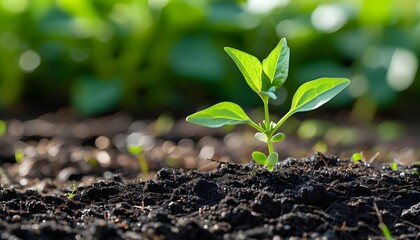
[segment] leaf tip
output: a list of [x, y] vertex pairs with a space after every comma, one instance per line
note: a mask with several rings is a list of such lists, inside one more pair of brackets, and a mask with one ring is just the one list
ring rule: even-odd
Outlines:
[[224, 51], [228, 53], [232, 51], [230, 50], [234, 49], [230, 47], [224, 47], [224, 49], [223, 47]]
[[287, 41], [285, 37], [284, 37], [282, 38], [281, 38], [280, 42], [282, 42], [283, 41], [286, 45], [287, 43]]

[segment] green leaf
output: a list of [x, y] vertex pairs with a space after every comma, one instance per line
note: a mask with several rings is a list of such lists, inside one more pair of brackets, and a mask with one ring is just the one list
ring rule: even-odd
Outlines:
[[327, 102], [348, 86], [351, 81], [345, 78], [321, 78], [306, 83], [300, 86], [293, 97], [290, 112], [294, 113], [308, 111], [313, 110], [319, 107]]
[[140, 146], [132, 145], [131, 145], [127, 146], [127, 148], [128, 152], [134, 155], [137, 155], [143, 152], [143, 148]]
[[259, 92], [260, 98], [261, 96], [264, 100], [264, 97], [272, 98], [270, 99], [276, 100], [277, 98], [276, 94], [274, 92], [276, 89], [276, 87], [272, 86], [271, 80], [269, 78], [264, 72], [262, 72], [261, 77], [262, 82], [261, 91]]
[[284, 140], [285, 138], [285, 134], [283, 133], [279, 133], [275, 134], [272, 138], [272, 142], [280, 142]]
[[195, 113], [188, 116], [186, 120], [189, 122], [207, 127], [216, 128], [226, 125], [247, 124], [250, 120], [242, 108], [238, 105], [234, 103], [230, 102], [222, 102], [212, 106], [208, 108]]
[[395, 162], [391, 163], [390, 167], [391, 165], [391, 170], [393, 171], [397, 171], [398, 169], [398, 164]]
[[271, 171], [272, 169], [273, 171], [273, 167], [277, 164], [278, 160], [278, 153], [276, 152], [272, 152], [267, 158], [266, 163], [267, 169]]
[[363, 158], [363, 154], [360, 152], [355, 152], [357, 153], [353, 153], [352, 158], [354, 163], [355, 163], [362, 160]]
[[269, 167], [271, 164], [271, 166], [275, 165], [278, 161], [278, 153], [276, 152], [272, 152], [267, 158], [267, 163], [266, 163]]
[[257, 58], [249, 54], [233, 48], [225, 47], [224, 49], [227, 53], [233, 60], [243, 75], [246, 81], [253, 91], [257, 93], [261, 91], [262, 83], [261, 76], [262, 72], [262, 68], [261, 63]]
[[282, 38], [277, 45], [271, 52], [268, 56], [262, 63], [262, 67], [264, 72], [270, 79], [272, 83], [277, 89], [281, 87], [286, 80], [288, 75], [289, 63], [290, 50], [288, 46], [287, 47], [287, 42], [285, 38]]
[[393, 238], [390, 231], [386, 225], [382, 222], [379, 223], [379, 228], [380, 228], [386, 240], [393, 240]]
[[267, 158], [265, 154], [261, 152], [257, 151], [254, 151], [252, 154], [252, 158], [258, 163], [264, 165], [266, 164], [266, 160]]

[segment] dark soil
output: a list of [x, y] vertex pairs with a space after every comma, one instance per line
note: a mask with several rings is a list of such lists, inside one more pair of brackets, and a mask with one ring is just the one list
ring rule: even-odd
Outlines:
[[[420, 179], [413, 169], [405, 169], [401, 171], [393, 171], [386, 169], [378, 169], [360, 164], [356, 164], [333, 157], [317, 154], [305, 159], [286, 159], [272, 172], [250, 165], [243, 165], [232, 163], [220, 163], [216, 170], [208, 172], [161, 169], [154, 180], [127, 182], [115, 175], [112, 179], [77, 188], [74, 198], [69, 199], [63, 194], [52, 194], [42, 195], [33, 190], [19, 191], [12, 188], [2, 188], [0, 194], [0, 229], [2, 239], [278, 239], [293, 237], [312, 239], [324, 237], [323, 239], [352, 239], [383, 238], [382, 233], [378, 226], [381, 218], [396, 239], [420, 239]], [[380, 211], [380, 215], [374, 210], [375, 203]]]
[[[0, 239], [278, 239], [383, 239], [384, 235], [379, 227], [381, 221], [389, 228], [394, 239], [420, 239], [420, 180], [418, 166], [399, 166], [398, 170], [391, 170], [387, 164], [371, 166], [363, 163], [354, 163], [348, 159], [317, 153], [305, 158], [287, 158], [302, 142], [293, 145], [293, 137], [289, 136], [282, 146], [281, 161], [272, 172], [249, 163], [250, 152], [262, 146], [249, 144], [248, 136], [254, 136], [243, 130], [228, 132], [217, 130], [212, 132], [163, 117], [155, 121], [135, 121], [126, 114], [118, 114], [95, 119], [78, 120], [70, 112], [63, 110], [56, 113], [44, 115], [36, 119], [23, 120], [9, 119], [8, 130], [0, 139]], [[130, 140], [141, 144], [143, 152], [139, 155], [127, 153], [127, 144]], [[138, 167], [141, 159], [145, 161], [150, 171]], [[77, 187], [72, 189], [73, 180]]]

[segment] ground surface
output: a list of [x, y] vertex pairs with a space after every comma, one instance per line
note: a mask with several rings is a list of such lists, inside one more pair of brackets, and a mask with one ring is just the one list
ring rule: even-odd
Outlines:
[[[356, 164], [320, 154], [305, 159], [286, 159], [272, 172], [249, 165], [229, 164], [220, 163], [217, 170], [206, 172], [163, 169], [158, 172], [155, 180], [127, 182], [116, 176], [109, 180], [96, 182], [76, 189], [74, 198], [68, 199], [64, 194], [58, 195], [53, 194], [41, 195], [32, 189], [22, 192], [9, 188], [2, 188], [0, 192], [0, 225], [1, 237], [7, 239], [189, 239], [279, 239], [287, 237], [311, 238], [322, 237], [329, 239], [364, 239], [383, 236], [378, 226], [380, 217], [397, 239], [420, 239], [420, 178], [411, 168], [400, 171], [380, 170], [360, 164]], [[376, 203], [380, 216], [374, 209]]]
[[[124, 113], [95, 119], [77, 120], [66, 110], [24, 121], [13, 119], [7, 121], [8, 130], [0, 139], [0, 238], [5, 239], [281, 239], [289, 237], [312, 239], [323, 237], [327, 239], [383, 239], [383, 233], [378, 226], [381, 220], [388, 227], [395, 239], [420, 239], [420, 180], [418, 166], [399, 166], [398, 170], [391, 170], [388, 164], [375, 164], [353, 163], [349, 158], [315, 153], [306, 158], [284, 158], [272, 173], [249, 162], [249, 153], [262, 145], [252, 145], [247, 132], [226, 130], [209, 132], [205, 129], [198, 129], [164, 116], [155, 121], [135, 121]], [[298, 148], [288, 139], [283, 146], [281, 154], [293, 156], [292, 152]], [[140, 153], [126, 151], [129, 146], [142, 147]], [[303, 145], [300, 140], [296, 145]], [[72, 187], [73, 180], [77, 187]], [[242, 163], [226, 163], [233, 161]]]

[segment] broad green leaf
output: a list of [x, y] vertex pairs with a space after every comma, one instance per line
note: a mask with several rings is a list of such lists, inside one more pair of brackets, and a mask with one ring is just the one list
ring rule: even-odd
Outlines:
[[266, 143], [267, 143], [267, 138], [266, 134], [265, 134], [261, 132], [257, 132], [255, 135], [255, 138], [260, 141]]
[[266, 160], [267, 158], [265, 154], [261, 152], [257, 151], [254, 151], [252, 154], [252, 158], [258, 163], [264, 165], [266, 164]]
[[284, 133], [279, 133], [275, 134], [274, 136], [272, 136], [271, 140], [272, 138], [272, 142], [280, 142], [284, 140], [285, 138], [285, 137]]
[[208, 108], [195, 113], [188, 116], [186, 120], [189, 122], [207, 127], [215, 128], [220, 127], [226, 125], [245, 124], [251, 121], [242, 108], [238, 105], [234, 103], [230, 102], [222, 102], [212, 106]]
[[287, 47], [287, 42], [285, 38], [282, 38], [275, 48], [271, 52], [268, 56], [262, 63], [263, 72], [268, 76], [272, 83], [277, 89], [281, 87], [286, 80], [288, 75], [289, 63], [290, 50], [288, 46]]
[[233, 60], [243, 75], [246, 81], [253, 91], [257, 93], [261, 91], [262, 83], [261, 76], [262, 72], [262, 68], [261, 63], [257, 58], [249, 54], [233, 48], [225, 47], [224, 49], [227, 53]]
[[276, 152], [272, 152], [267, 158], [267, 163], [265, 164], [270, 165], [275, 165], [278, 161], [278, 153]]
[[350, 80], [343, 78], [321, 78], [302, 84], [298, 89], [293, 97], [290, 112], [294, 113], [299, 112], [309, 111], [317, 108], [326, 103], [349, 85]]
[[277, 152], [273, 152], [267, 157], [266, 162], [267, 169], [271, 171], [272, 169], [273, 171], [273, 167], [277, 164], [278, 160], [278, 154]]

